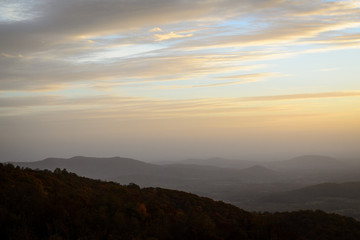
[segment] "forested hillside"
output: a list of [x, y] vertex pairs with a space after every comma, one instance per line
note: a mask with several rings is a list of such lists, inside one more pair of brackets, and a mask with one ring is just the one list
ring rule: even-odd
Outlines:
[[183, 192], [158, 188], [147, 188], [141, 189], [135, 184], [124, 186], [111, 182], [106, 182], [80, 177], [65, 170], [56, 169], [55, 172], [24, 169], [10, 165], [0, 165], [0, 239], [138, 239], [278, 239], [342, 239], [351, 240], [360, 239], [360, 223], [353, 219], [319, 211], [302, 211], [290, 213], [261, 214], [249, 213], [231, 205]]
[[346, 182], [344, 183], [325, 183], [306, 187], [295, 190], [269, 194], [266, 196], [243, 204], [243, 208], [259, 211], [293, 211], [301, 209], [320, 209], [327, 212], [340, 214], [346, 216], [352, 217], [360, 221], [360, 182]]

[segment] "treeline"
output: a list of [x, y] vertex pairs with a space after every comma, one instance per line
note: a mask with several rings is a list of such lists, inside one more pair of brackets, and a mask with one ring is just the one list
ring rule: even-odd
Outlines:
[[64, 170], [57, 169], [53, 172], [24, 169], [10, 165], [0, 164], [0, 239], [6, 240], [69, 239], [154, 239], [257, 239], [261, 240], [274, 239], [299, 239], [356, 240], [360, 239], [360, 223], [353, 219], [333, 214], [329, 214], [319, 211], [301, 211], [289, 213], [249, 213], [231, 205], [183, 192], [156, 188], [147, 188], [141, 189], [135, 184], [124, 186], [116, 183], [99, 181], [77, 176]]

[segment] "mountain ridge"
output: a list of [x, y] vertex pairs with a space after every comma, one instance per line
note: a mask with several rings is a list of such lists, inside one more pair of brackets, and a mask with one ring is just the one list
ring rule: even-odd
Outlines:
[[0, 238], [5, 240], [32, 239], [36, 240], [51, 239], [172, 239], [196, 239], [200, 240], [204, 239], [217, 240], [223, 239], [270, 240], [276, 239], [281, 240], [293, 239], [314, 240], [319, 239], [337, 240], [341, 238], [349, 240], [356, 240], [360, 238], [360, 223], [351, 218], [319, 211], [301, 211], [289, 213], [250, 213], [231, 205], [183, 192], [158, 188], [141, 188], [135, 184], [123, 185], [80, 177], [65, 170], [56, 169], [52, 172], [48, 170], [34, 170], [0, 164]]
[[298, 189], [276, 193], [273, 193], [248, 203], [248, 209], [264, 211], [294, 211], [304, 209], [319, 209], [328, 212], [336, 213], [353, 217], [360, 221], [360, 182], [345, 182], [343, 183], [323, 183], [305, 187]]

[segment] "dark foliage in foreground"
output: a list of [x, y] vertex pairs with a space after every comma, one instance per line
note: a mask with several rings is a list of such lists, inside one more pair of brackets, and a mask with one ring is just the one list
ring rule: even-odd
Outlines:
[[246, 212], [231, 205], [179, 191], [168, 190], [157, 188], [149, 188], [141, 189], [135, 184], [124, 186], [114, 183], [88, 179], [58, 169], [53, 172], [32, 170], [0, 164], [0, 239], [122, 239], [262, 239], [312, 239], [342, 239], [347, 240], [360, 239], [360, 223], [350, 218], [318, 211], [302, 211], [290, 213], [256, 214]]

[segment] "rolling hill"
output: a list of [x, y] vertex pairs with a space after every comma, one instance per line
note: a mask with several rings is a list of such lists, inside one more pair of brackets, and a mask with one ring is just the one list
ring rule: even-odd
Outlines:
[[254, 201], [250, 202], [247, 206], [243, 205], [244, 208], [261, 211], [292, 211], [304, 209], [319, 209], [328, 212], [341, 214], [346, 216], [350, 216], [360, 220], [360, 182], [347, 182], [345, 183], [324, 183], [295, 190], [271, 194]]
[[66, 169], [71, 172], [73, 172], [81, 176], [85, 176], [90, 178], [108, 180], [112, 179], [121, 175], [126, 175], [140, 172], [147, 173], [152, 173], [157, 171], [157, 166], [152, 164], [139, 161], [134, 159], [117, 157], [107, 158], [101, 158], [89, 157], [78, 156], [67, 159], [59, 158], [48, 158], [40, 161], [32, 162], [18, 162], [12, 164], [18, 165], [22, 167], [28, 167], [34, 169], [44, 169], [53, 170], [57, 168]]
[[23, 169], [9, 165], [0, 164], [0, 238], [5, 240], [32, 239], [157, 239], [248, 239], [256, 240], [289, 239], [315, 240], [320, 239], [336, 240], [341, 239], [353, 240], [360, 239], [360, 223], [353, 219], [334, 214], [329, 214], [319, 211], [301, 211], [289, 213], [261, 214], [250, 213], [235, 207], [231, 205], [183, 192], [158, 188], [141, 188], [135, 184], [123, 185], [80, 177], [65, 170], [55, 169], [54, 172], [37, 170]]
[[76, 157], [67, 159], [55, 158], [49, 158], [41, 161], [33, 162], [18, 162], [13, 164], [23, 167], [28, 167], [34, 169], [44, 169], [53, 170], [57, 168], [66, 169], [79, 175], [95, 179], [110, 180], [125, 184], [132, 182], [145, 187], [155, 186], [171, 188], [190, 191], [199, 190], [208, 186], [236, 185], [242, 183], [253, 183], [277, 181], [285, 177], [280, 173], [261, 166], [255, 166], [245, 169], [237, 169], [223, 168], [212, 166], [206, 166], [191, 164], [175, 164], [159, 165], [147, 163], [133, 159], [116, 157], [110, 158]]
[[[330, 205], [330, 200], [315, 201], [310, 204], [298, 205], [294, 203], [285, 204], [265, 201], [258, 201], [263, 197], [281, 192], [294, 190], [313, 185], [328, 182], [360, 181], [359, 167], [342, 168], [333, 166], [347, 166], [340, 161], [326, 157], [309, 155], [279, 162], [274, 162], [267, 166], [257, 164], [250, 167], [241, 169], [191, 164], [177, 163], [160, 165], [143, 162], [134, 159], [117, 157], [109, 158], [75, 157], [67, 159], [51, 158], [36, 162], [13, 163], [18, 166], [36, 169], [48, 169], [52, 171], [57, 168], [66, 169], [81, 176], [98, 179], [117, 182], [121, 184], [135, 183], [143, 187], [159, 187], [189, 192], [214, 199], [224, 201], [249, 210], [275, 211], [279, 209], [285, 210], [304, 209], [320, 209], [345, 215], [357, 217], [358, 202], [353, 200], [343, 200], [345, 198], [331, 199], [332, 205], [341, 207], [345, 201], [346, 206], [339, 209], [335, 207], [324, 207]], [[277, 167], [281, 163], [283, 168]]]
[[331, 157], [316, 155], [303, 155], [305, 156], [301, 156], [286, 160], [274, 162], [269, 163], [268, 167], [269, 166], [276, 169], [293, 170], [306, 170], [310, 171], [319, 170], [326, 170], [341, 169], [348, 166], [347, 165], [347, 164], [336, 159]]
[[244, 160], [234, 159], [227, 159], [216, 157], [212, 158], [202, 159], [196, 159], [190, 158], [185, 160], [175, 161], [176, 162], [172, 161], [159, 162], [160, 165], [173, 164], [192, 164], [202, 166], [211, 166], [225, 168], [231, 168], [242, 169], [251, 167], [259, 163], [257, 162]]

